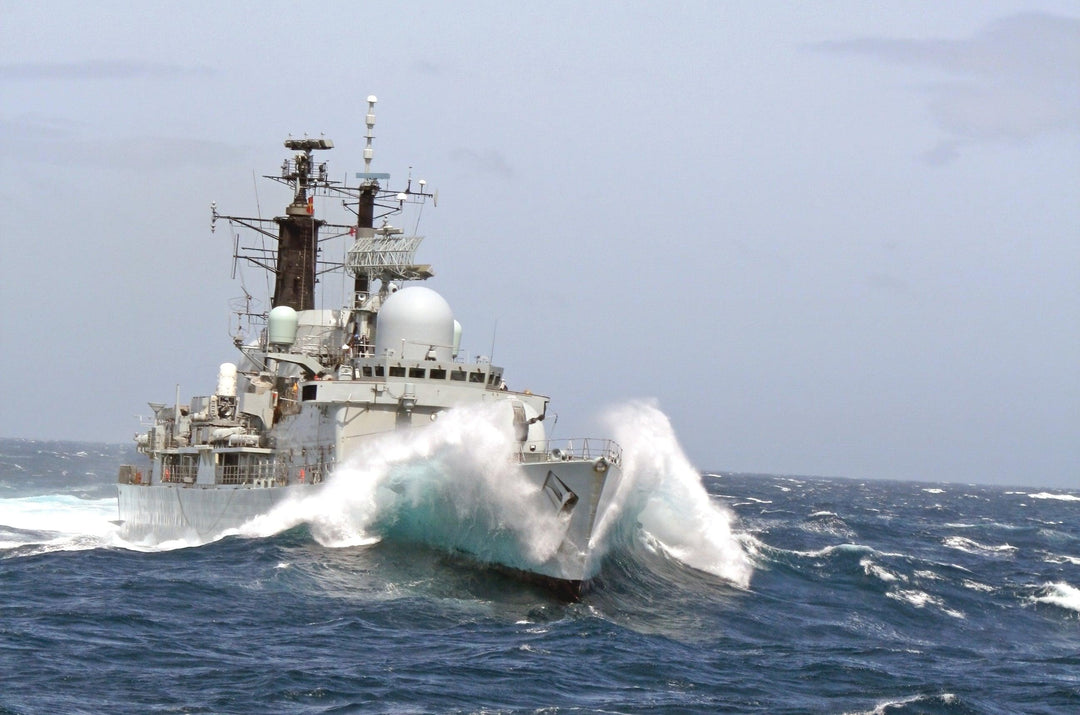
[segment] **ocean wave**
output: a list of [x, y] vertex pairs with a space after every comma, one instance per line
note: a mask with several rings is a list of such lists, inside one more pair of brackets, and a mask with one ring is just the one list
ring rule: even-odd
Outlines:
[[747, 540], [753, 553], [767, 560], [786, 559], [786, 557], [795, 557], [799, 559], [810, 559], [814, 560], [830, 558], [834, 556], [867, 555], [882, 558], [908, 558], [906, 554], [895, 552], [886, 552], [880, 551], [869, 545], [854, 543], [845, 543], [829, 545], [819, 549], [809, 550], [786, 549], [773, 546], [755, 537], [751, 537]]
[[863, 558], [859, 562], [863, 569], [865, 574], [876, 578], [886, 583], [892, 583], [899, 580], [908, 581], [907, 577], [901, 574], [896, 574], [877, 564], [869, 558]]
[[1036, 499], [1049, 500], [1072, 501], [1080, 501], [1080, 496], [1069, 494], [1057, 494], [1046, 492], [1035, 493], [1027, 494], [1028, 497]]
[[965, 579], [961, 582], [964, 587], [977, 592], [989, 593], [997, 590], [995, 587], [969, 579]]
[[903, 602], [920, 609], [932, 606], [949, 616], [959, 619], [964, 619], [965, 615], [961, 612], [947, 607], [941, 598], [916, 589], [892, 589], [886, 592], [886, 597]]
[[6, 557], [27, 556], [56, 551], [83, 550], [116, 544], [118, 528], [111, 520], [116, 518], [116, 499], [84, 499], [68, 494], [51, 494], [0, 499], [0, 527], [4, 528], [0, 548]]
[[662, 546], [664, 552], [687, 566], [716, 575], [744, 588], [748, 587], [754, 568], [734, 529], [735, 516], [728, 508], [712, 499], [704, 487], [700, 473], [692, 466], [680, 447], [669, 420], [655, 405], [648, 402], [635, 402], [610, 410], [605, 419], [623, 450], [623, 475], [607, 511], [599, 516], [590, 548], [601, 557], [610, 550], [634, 541], [633, 532], [640, 529]]
[[1060, 564], [1067, 563], [1074, 565], [1080, 565], [1080, 557], [1061, 554], [1056, 554], [1047, 552], [1045, 555], [1043, 560], [1048, 563]]
[[[915, 712], [936, 712], [936, 706], [945, 706], [948, 710], [958, 703], [957, 695], [950, 693], [942, 693], [935, 695], [916, 695], [905, 698], [881, 701], [875, 705], [874, 710], [845, 712], [844, 715], [887, 715], [893, 713], [901, 713], [910, 711]], [[927, 708], [935, 708], [928, 711]]]
[[1008, 544], [996, 545], [987, 545], [964, 537], [954, 536], [949, 536], [944, 539], [942, 543], [947, 547], [975, 555], [1011, 553], [1017, 551], [1017, 547]]
[[267, 514], [256, 517], [236, 531], [243, 536], [268, 536], [307, 523], [315, 540], [323, 546], [338, 548], [368, 546], [386, 539], [403, 543], [421, 543], [437, 548], [464, 551], [479, 561], [500, 563], [530, 570], [554, 556], [565, 533], [561, 515], [540, 507], [542, 496], [510, 457], [514, 447], [510, 422], [503, 413], [505, 405], [447, 410], [440, 419], [421, 429], [391, 433], [369, 440], [315, 492], [279, 504]]
[[839, 516], [834, 512], [822, 510], [809, 514], [801, 525], [802, 529], [810, 533], [825, 534], [841, 538], [855, 538], [855, 531]]
[[[369, 546], [384, 540], [463, 551], [482, 562], [497, 562], [528, 570], [555, 556], [566, 530], [561, 517], [535, 503], [543, 497], [508, 456], [513, 452], [513, 436], [499, 405], [446, 411], [439, 420], [420, 430], [384, 435], [372, 440], [313, 494], [285, 502], [241, 527], [236, 533], [251, 537], [265, 537], [307, 523], [316, 542], [329, 547]], [[717, 575], [745, 588], [753, 569], [733, 531], [733, 513], [708, 495], [701, 477], [684, 456], [665, 415], [651, 405], [633, 404], [616, 410], [609, 419], [623, 448], [623, 470], [606, 512], [599, 514], [590, 547], [588, 573], [597, 574], [605, 558], [614, 551], [653, 545], [684, 565]], [[642, 530], [649, 538], [639, 539], [632, 532]]]
[[1040, 593], [1032, 597], [1033, 602], [1053, 605], [1065, 609], [1080, 613], [1080, 589], [1064, 582], [1047, 583], [1040, 589]]

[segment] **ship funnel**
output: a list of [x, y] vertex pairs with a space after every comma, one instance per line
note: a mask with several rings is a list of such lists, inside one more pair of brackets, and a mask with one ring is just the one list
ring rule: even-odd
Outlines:
[[295, 343], [298, 325], [298, 316], [297, 311], [288, 306], [281, 305], [274, 308], [270, 311], [268, 322], [268, 342], [272, 345], [290, 346]]

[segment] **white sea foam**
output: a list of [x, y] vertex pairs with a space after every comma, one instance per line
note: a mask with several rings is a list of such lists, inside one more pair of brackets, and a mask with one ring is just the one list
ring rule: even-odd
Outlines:
[[850, 712], [843, 715], [884, 715], [898, 708], [903, 708], [909, 705], [914, 705], [920, 703], [938, 703], [946, 705], [951, 705], [955, 703], [957, 698], [953, 693], [943, 693], [939, 695], [916, 695], [909, 697], [896, 700], [889, 700], [878, 703], [872, 711]]
[[[308, 495], [287, 501], [239, 528], [220, 535], [269, 536], [306, 522], [318, 543], [333, 547], [371, 544], [382, 539], [402, 537], [444, 547], [465, 549], [478, 557], [528, 567], [545, 561], [555, 553], [565, 533], [565, 522], [548, 508], [536, 508], [545, 498], [510, 457], [516, 446], [506, 405], [450, 410], [424, 429], [391, 433], [369, 440], [349, 462], [338, 467], [332, 478]], [[611, 544], [603, 536], [618, 524], [642, 529], [666, 553], [692, 567], [721, 576], [740, 586], [748, 585], [752, 571], [750, 560], [733, 531], [731, 511], [710, 498], [699, 475], [683, 454], [666, 417], [652, 404], [636, 403], [615, 410], [609, 419], [624, 451], [623, 475], [609, 508], [599, 519], [592, 550], [597, 564]], [[198, 546], [206, 540], [177, 539], [165, 542], [129, 542], [119, 539], [115, 499], [84, 500], [62, 495], [0, 500], [0, 524], [17, 531], [4, 535], [0, 549], [36, 544], [47, 550], [117, 546], [138, 550], [159, 551]]]
[[1076, 501], [1080, 501], [1080, 496], [1069, 494], [1057, 494], [1046, 492], [1041, 492], [1037, 493], [1026, 494], [1031, 498], [1045, 500]]
[[733, 530], [733, 516], [727, 508], [709, 498], [700, 476], [683, 453], [667, 417], [652, 402], [636, 402], [611, 410], [606, 419], [623, 450], [623, 475], [607, 511], [599, 516], [591, 547], [601, 556], [617, 534], [638, 525], [670, 555], [688, 566], [714, 574], [743, 587], [748, 587], [753, 570], [749, 559]]
[[917, 608], [924, 608], [931, 606], [938, 608], [942, 612], [951, 617], [962, 619], [966, 618], [962, 612], [946, 607], [942, 599], [931, 595], [923, 591], [912, 589], [894, 589], [886, 593], [886, 596], [895, 600], [905, 602]]
[[1064, 609], [1080, 612], [1080, 589], [1064, 582], [1046, 583], [1041, 589], [1040, 593], [1031, 599], [1035, 602], [1051, 604]]
[[933, 494], [942, 494], [945, 490], [938, 488], [923, 488], [922, 491], [926, 493]]
[[529, 482], [520, 467], [511, 459], [515, 446], [508, 405], [496, 404], [448, 410], [435, 422], [421, 429], [391, 433], [369, 440], [314, 493], [280, 504], [269, 513], [246, 523], [239, 532], [253, 537], [272, 534], [302, 523], [309, 524], [314, 538], [324, 546], [343, 547], [371, 544], [388, 537], [466, 551], [479, 558], [527, 568], [538, 565], [554, 555], [565, 533], [565, 522], [549, 508], [540, 508], [543, 496], [538, 486]]
[[963, 579], [962, 584], [968, 589], [980, 592], [988, 593], [996, 590], [993, 586], [972, 580], [968, 579]]
[[0, 524], [24, 533], [10, 535], [0, 544], [0, 548], [7, 549], [30, 546], [35, 547], [34, 553], [51, 551], [91, 549], [115, 543], [119, 529], [112, 521], [117, 518], [115, 498], [95, 499], [81, 499], [71, 495], [53, 494], [0, 500]]
[[895, 582], [902, 578], [906, 581], [907, 578], [893, 573], [887, 569], [873, 562], [870, 558], [867, 557], [860, 560], [860, 565], [863, 569], [866, 575], [875, 577], [884, 582], [888, 583]]
[[1047, 553], [1044, 559], [1045, 562], [1058, 564], [1065, 563], [1069, 563], [1075, 565], [1080, 565], [1080, 557], [1070, 556], [1070, 555]]
[[964, 537], [954, 536], [946, 537], [943, 542], [945, 546], [971, 554], [997, 554], [1013, 552], [1017, 550], [1017, 547], [1007, 544], [999, 545], [987, 545]]

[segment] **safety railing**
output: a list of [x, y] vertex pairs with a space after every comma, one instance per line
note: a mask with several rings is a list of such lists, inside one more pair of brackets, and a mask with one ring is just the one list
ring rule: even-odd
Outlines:
[[621, 464], [622, 449], [615, 441], [604, 438], [572, 438], [570, 439], [549, 440], [542, 442], [526, 442], [520, 449], [519, 455], [522, 461], [546, 461], [551, 460], [562, 461], [606, 459], [610, 464]]
[[162, 466], [161, 481], [165, 483], [185, 483], [190, 484], [196, 482], [198, 468], [196, 464], [165, 464]]

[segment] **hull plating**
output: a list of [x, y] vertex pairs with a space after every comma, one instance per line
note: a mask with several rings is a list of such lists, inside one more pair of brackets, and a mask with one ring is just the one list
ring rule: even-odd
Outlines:
[[[593, 461], [546, 461], [521, 465], [535, 498], [538, 519], [528, 531], [515, 524], [506, 525], [502, 514], [494, 514], [492, 523], [510, 527], [517, 539], [527, 539], [553, 545], [537, 549], [535, 544], [519, 544], [510, 548], [497, 545], [498, 534], [478, 532], [473, 523], [448, 524], [443, 529], [408, 530], [409, 514], [395, 514], [392, 519], [374, 518], [369, 525], [377, 537], [421, 542], [450, 551], [467, 553], [479, 561], [493, 563], [558, 585], [555, 590], [577, 593], [583, 581], [587, 581], [599, 567], [588, 559], [594, 526], [611, 495], [605, 486], [618, 480], [618, 466], [598, 467]], [[334, 487], [333, 477], [323, 485], [295, 485], [267, 488], [118, 484], [119, 513], [125, 538], [135, 542], [151, 539], [158, 543], [180, 539], [204, 543], [240, 528], [257, 517], [268, 515], [288, 500], [319, 495], [321, 489]], [[448, 508], [443, 514], [443, 521], [469, 521], [471, 515], [456, 515]]]

